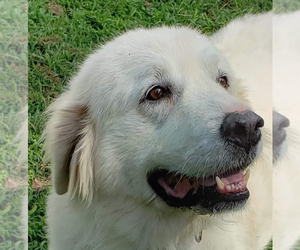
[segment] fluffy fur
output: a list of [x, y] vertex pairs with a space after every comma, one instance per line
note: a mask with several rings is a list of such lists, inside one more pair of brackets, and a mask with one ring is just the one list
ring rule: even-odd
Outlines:
[[[225, 145], [219, 133], [220, 126], [226, 113], [249, 108], [244, 96], [244, 90], [221, 53], [208, 38], [191, 29], [162, 27], [153, 29], [140, 29], [128, 32], [105, 45], [87, 59], [62, 96], [56, 100], [49, 110], [50, 118], [45, 130], [45, 142], [46, 152], [52, 163], [54, 187], [48, 200], [49, 250], [73, 249], [132, 250], [184, 250], [201, 247], [194, 239], [202, 230], [216, 224], [218, 220], [207, 215], [196, 215], [192, 210], [171, 208], [158, 198], [146, 181], [147, 173], [159, 165], [167, 166], [168, 170], [200, 177], [216, 171], [225, 164], [234, 166], [240, 164], [233, 154], [233, 149]], [[159, 83], [166, 85], [173, 91], [170, 99], [155, 104], [143, 101], [148, 87]], [[226, 73], [230, 86], [227, 90], [220, 86], [216, 79], [221, 72]]]
[[290, 121], [290, 127], [286, 129], [287, 133], [287, 140], [279, 149], [280, 159], [275, 163], [274, 168], [273, 192], [274, 200], [273, 204], [274, 232], [273, 241], [274, 245], [274, 249], [287, 250], [295, 249], [293, 247], [300, 238], [300, 216], [299, 211], [300, 203], [299, 192], [300, 188], [299, 147], [300, 123], [299, 114], [300, 105], [299, 100], [299, 86], [298, 73], [300, 65], [300, 60], [299, 56], [300, 52], [300, 33], [294, 31], [300, 29], [300, 11], [296, 12], [274, 16], [273, 25], [273, 83], [274, 94], [273, 95], [274, 105], [277, 111], [287, 117]]
[[228, 250], [236, 249], [255, 250], [260, 250], [265, 249], [272, 237], [272, 153], [270, 136], [272, 129], [272, 13], [268, 13], [253, 16], [249, 15], [233, 21], [227, 26], [216, 33], [211, 39], [215, 44], [223, 53], [229, 62], [236, 75], [240, 77], [248, 98], [254, 111], [265, 119], [264, 134], [264, 146], [262, 154], [252, 170], [248, 185], [251, 195], [246, 208], [242, 213], [232, 216], [224, 216], [219, 220], [218, 227], [203, 230], [203, 234], [202, 249], [217, 250], [221, 249]]

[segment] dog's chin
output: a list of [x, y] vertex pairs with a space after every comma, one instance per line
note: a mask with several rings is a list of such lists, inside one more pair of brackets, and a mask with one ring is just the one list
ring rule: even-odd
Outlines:
[[199, 214], [214, 214], [227, 211], [232, 211], [243, 207], [250, 195], [249, 191], [247, 188], [247, 180], [248, 182], [250, 172], [248, 166], [248, 165], [233, 169], [221, 173], [217, 171], [215, 174], [202, 178], [197, 178], [190, 176], [183, 175], [177, 172], [171, 172], [165, 169], [158, 168], [148, 174], [148, 183], [157, 195], [170, 207], [190, 209]]

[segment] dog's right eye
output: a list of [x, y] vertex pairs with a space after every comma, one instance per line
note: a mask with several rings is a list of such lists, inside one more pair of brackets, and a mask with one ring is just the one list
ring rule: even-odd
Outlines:
[[156, 86], [149, 90], [149, 91], [146, 97], [147, 101], [148, 100], [156, 101], [166, 96], [167, 92], [168, 91], [164, 88], [159, 86]]

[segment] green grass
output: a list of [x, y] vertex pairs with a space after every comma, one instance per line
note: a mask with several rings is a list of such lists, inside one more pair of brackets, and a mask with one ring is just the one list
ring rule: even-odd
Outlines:
[[42, 146], [39, 142], [45, 120], [43, 113], [52, 101], [62, 92], [68, 81], [88, 54], [98, 47], [118, 34], [140, 26], [151, 27], [165, 25], [186, 25], [197, 28], [207, 34], [211, 34], [232, 20], [247, 13], [260, 13], [270, 10], [272, 6], [272, 0], [211, 0], [193, 1], [189, 0], [173, 1], [156, 1], [94, 0], [81, 1], [77, 0], [56, 0], [57, 7], [51, 1], [33, 0], [29, 2], [29, 30], [30, 34], [29, 43], [29, 132], [29, 187], [36, 181], [43, 187], [41, 191], [34, 188], [29, 188], [29, 249], [47, 249], [47, 242], [44, 231], [45, 221], [45, 197], [49, 191], [50, 167], [42, 161]]
[[274, 0], [273, 3], [273, 9], [274, 13], [280, 14], [282, 13], [286, 13], [298, 10], [300, 9], [300, 1], [298, 0]]
[[24, 2], [17, 0], [1, 0], [0, 3], [0, 250], [14, 250], [24, 249], [22, 234], [20, 229], [21, 223], [21, 212], [22, 198], [25, 193], [27, 185], [27, 165], [18, 163], [18, 159], [17, 144], [15, 139], [19, 128], [19, 124], [22, 119], [19, 113], [24, 105], [27, 103], [27, 9]]

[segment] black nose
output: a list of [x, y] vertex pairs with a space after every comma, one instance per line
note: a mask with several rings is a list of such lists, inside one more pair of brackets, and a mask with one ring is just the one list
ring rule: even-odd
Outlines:
[[248, 110], [247, 111], [237, 112], [233, 112], [226, 115], [221, 126], [221, 134], [225, 140], [229, 141], [249, 151], [251, 147], [256, 145], [259, 141], [261, 137], [261, 133], [259, 128], [264, 126], [264, 120], [253, 112]]

